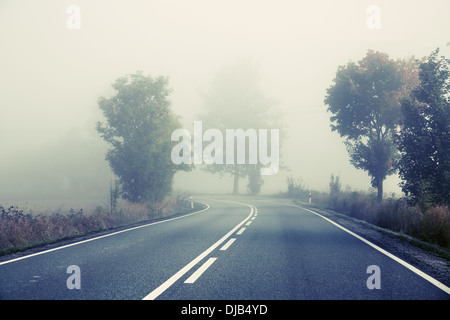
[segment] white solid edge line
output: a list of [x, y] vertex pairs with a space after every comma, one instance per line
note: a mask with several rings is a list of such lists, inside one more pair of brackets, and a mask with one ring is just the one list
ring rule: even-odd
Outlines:
[[237, 238], [232, 238], [219, 250], [223, 251], [227, 250], [236, 239]]
[[342, 226], [316, 212], [306, 208], [299, 206], [290, 204], [286, 204], [269, 201], [266, 202], [270, 202], [288, 206], [290, 206], [302, 209], [312, 213], [322, 218], [346, 232], [367, 244], [373, 248], [384, 254], [395, 261], [399, 263], [410, 270], [431, 283], [448, 294], [450, 294], [450, 288], [445, 285], [432, 277], [413, 266], [401, 259], [378, 246], [364, 238], [356, 234]]
[[180, 216], [159, 221], [139, 226], [130, 228], [115, 232], [96, 237], [77, 242], [62, 246], [27, 255], [9, 260], [1, 262], [0, 261], [0, 265], [2, 265], [33, 257], [36, 256], [55, 251], [81, 244], [100, 239], [111, 236], [130, 231], [150, 226], [183, 218], [200, 213], [209, 209], [211, 207], [207, 204], [202, 202], [197, 202], [206, 205], [206, 208], [192, 213]]
[[153, 300], [155, 299], [177, 281], [200, 261], [210, 253], [228, 238], [243, 224], [252, 216], [254, 211], [254, 207], [247, 204], [244, 204], [251, 208], [250, 214], [242, 221], [231, 230], [214, 244], [203, 252], [184, 267], [155, 289], [141, 300]]
[[184, 283], [191, 284], [195, 282], [212, 264], [217, 258], [209, 258], [205, 263], [188, 278]]

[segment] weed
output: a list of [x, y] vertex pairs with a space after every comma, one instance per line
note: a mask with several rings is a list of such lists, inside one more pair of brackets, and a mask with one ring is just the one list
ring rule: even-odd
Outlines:
[[179, 201], [174, 197], [168, 197], [163, 201], [155, 203], [142, 204], [124, 202], [115, 204], [114, 210], [98, 205], [88, 212], [86, 212], [82, 209], [77, 210], [71, 209], [67, 212], [57, 212], [50, 214], [38, 213], [40, 214], [26, 214], [16, 206], [6, 208], [0, 205], [0, 254], [19, 250], [37, 245], [56, 241], [62, 239], [132, 224], [172, 215], [184, 209]]

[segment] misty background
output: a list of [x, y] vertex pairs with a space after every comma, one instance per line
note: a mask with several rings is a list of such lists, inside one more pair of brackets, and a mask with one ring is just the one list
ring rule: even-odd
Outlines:
[[[266, 96], [276, 99], [288, 136], [281, 149], [281, 160], [289, 169], [272, 176], [265, 176], [262, 195], [287, 190], [286, 179], [289, 175], [301, 179], [309, 189], [327, 191], [331, 174], [340, 175], [343, 187], [348, 185], [354, 190], [369, 190], [370, 178], [365, 171], [355, 169], [351, 164], [342, 139], [330, 129], [330, 114], [323, 102], [326, 90], [331, 84], [339, 65], [362, 59], [369, 49], [386, 52], [392, 59], [427, 56], [438, 46], [442, 55], [449, 56], [450, 2], [446, 0], [420, 1], [270, 1], [252, 0], [126, 1], [0, 0], [0, 204], [32, 203], [74, 201], [107, 201], [112, 174], [105, 157], [107, 146], [95, 129], [96, 122], [104, 119], [96, 101], [102, 96], [109, 97], [114, 93], [111, 85], [117, 78], [140, 71], [155, 77], [162, 75], [169, 76], [173, 112], [181, 116], [182, 126], [192, 132], [192, 126], [202, 109], [202, 97], [218, 70], [241, 60], [249, 60], [257, 66], [261, 76], [260, 84]], [[233, 179], [196, 170], [176, 173], [174, 189], [202, 193], [231, 193]], [[371, 14], [366, 11], [371, 4], [380, 7], [381, 29], [370, 30], [365, 23]], [[71, 30], [65, 25], [71, 14], [66, 11], [71, 4], [80, 7], [80, 29]], [[384, 193], [401, 195], [398, 176], [388, 176], [384, 184]], [[245, 192], [247, 181], [242, 180], [241, 192]]]

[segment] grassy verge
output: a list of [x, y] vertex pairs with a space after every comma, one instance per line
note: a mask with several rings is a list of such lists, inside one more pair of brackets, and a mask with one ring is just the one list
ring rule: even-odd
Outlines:
[[[6, 208], [0, 205], [0, 255], [3, 255], [25, 250], [31, 248], [91, 234], [111, 229], [159, 219], [192, 211], [189, 201], [176, 197], [168, 197], [163, 202], [142, 204], [128, 203], [120, 203], [112, 210], [104, 206], [99, 205], [94, 208], [86, 210], [81, 209], [77, 210], [71, 209], [67, 212], [58, 212], [50, 214], [30, 212], [26, 213], [20, 208], [13, 206]], [[196, 204], [195, 210], [199, 209], [200, 204]]]
[[[450, 250], [450, 209], [446, 206], [429, 206], [425, 207], [417, 205], [411, 205], [404, 199], [389, 198], [380, 203], [376, 200], [376, 195], [370, 193], [350, 191], [343, 191], [332, 194], [323, 192], [312, 192], [312, 203], [317, 206], [326, 209], [345, 214], [351, 217], [368, 222], [379, 227], [408, 235], [426, 242], [432, 243]], [[305, 202], [308, 202], [308, 195], [300, 193], [295, 196], [290, 198]]]

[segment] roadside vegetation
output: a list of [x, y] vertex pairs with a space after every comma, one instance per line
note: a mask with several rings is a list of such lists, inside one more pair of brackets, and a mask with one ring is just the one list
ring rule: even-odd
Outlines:
[[163, 201], [143, 203], [117, 202], [107, 205], [99, 205], [93, 208], [63, 210], [53, 213], [37, 212], [32, 209], [25, 209], [14, 206], [6, 207], [0, 206], [0, 255], [11, 253], [42, 245], [86, 235], [111, 229], [150, 221], [191, 211], [191, 204], [185, 196], [167, 196]]
[[281, 197], [287, 197], [305, 203], [309, 203], [309, 193], [311, 192], [312, 196], [312, 205], [344, 214], [357, 219], [365, 221], [376, 226], [407, 235], [429, 243], [437, 245], [445, 249], [450, 249], [450, 211], [447, 205], [436, 205], [431, 202], [418, 202], [408, 198], [398, 198], [392, 195], [380, 202], [376, 191], [370, 192], [354, 191], [347, 187], [344, 191], [342, 188], [340, 177], [332, 175], [330, 179], [329, 187], [329, 191], [311, 191], [302, 183], [302, 180], [291, 177], [287, 178], [287, 192], [278, 194]]
[[[312, 192], [313, 204], [398, 232], [444, 247], [450, 248], [450, 125], [450, 60], [440, 55], [438, 48], [423, 59], [392, 60], [387, 54], [370, 50], [362, 60], [339, 67], [332, 85], [328, 88], [324, 102], [328, 107], [332, 131], [336, 131], [344, 140], [352, 165], [367, 172], [376, 193], [342, 190], [340, 177], [331, 175], [329, 192]], [[162, 76], [155, 78], [139, 72], [118, 79], [111, 85], [115, 92], [111, 97], [99, 97], [98, 105], [104, 116], [96, 125], [96, 131], [108, 146], [105, 157], [117, 180], [110, 184], [109, 204], [89, 209], [73, 209], [50, 214], [12, 206], [0, 207], [0, 254], [19, 250], [41, 244], [168, 216], [191, 210], [189, 201], [184, 197], [171, 195], [175, 172], [193, 170], [191, 165], [175, 165], [171, 158], [172, 146], [171, 133], [181, 126], [180, 118], [171, 110], [169, 79]], [[247, 79], [234, 70], [224, 70], [205, 102], [207, 112], [203, 117], [208, 126], [219, 128], [246, 127], [250, 123], [256, 127], [269, 128], [282, 126], [280, 120], [269, 112], [275, 102], [263, 95], [254, 81], [258, 77], [250, 67]], [[257, 196], [264, 182], [257, 167], [226, 166], [208, 166], [207, 171], [220, 174], [229, 173], [234, 177], [233, 194], [237, 194], [239, 178], [249, 177], [248, 192]], [[407, 196], [403, 198], [384, 197], [383, 182], [391, 174], [398, 174], [402, 180], [401, 189]], [[308, 203], [309, 192], [300, 180], [290, 177], [287, 182], [288, 192], [282, 195]], [[72, 183], [83, 190], [88, 174], [80, 174], [81, 178]], [[63, 189], [68, 192], [72, 188], [69, 177], [59, 174], [63, 179]], [[71, 155], [74, 168], [84, 157]], [[235, 114], [246, 108], [247, 112], [236, 118]], [[222, 81], [226, 89], [232, 82], [231, 92], [222, 89]], [[39, 186], [43, 189], [41, 181], [48, 178], [39, 176]], [[242, 98], [225, 100], [240, 94]]]
[[[377, 226], [414, 237], [421, 240], [438, 245], [446, 249], [450, 248], [450, 134], [450, 59], [440, 56], [438, 48], [424, 59], [392, 60], [384, 53], [369, 51], [366, 57], [356, 63], [352, 62], [339, 67], [332, 85], [328, 88], [325, 100], [329, 111], [333, 114], [330, 118], [332, 130], [338, 132], [345, 140], [351, 163], [356, 168], [367, 171], [371, 179], [372, 186], [377, 192], [357, 192], [350, 189], [342, 190], [340, 177], [331, 175], [328, 192], [312, 192], [313, 204], [371, 223]], [[384, 197], [383, 182], [387, 176], [397, 173], [402, 181], [400, 185], [406, 197]], [[301, 180], [290, 177], [287, 181], [287, 196], [302, 201], [309, 202], [309, 193]]]
[[134, 74], [118, 78], [112, 85], [115, 93], [112, 97], [100, 97], [97, 104], [105, 117], [96, 124], [96, 130], [109, 146], [105, 156], [116, 178], [110, 185], [108, 204], [96, 206], [92, 208], [61, 210], [55, 213], [41, 212], [32, 209], [9, 206], [3, 207], [0, 203], [0, 255], [22, 250], [32, 247], [119, 227], [126, 226], [184, 213], [191, 211], [191, 204], [185, 195], [172, 195], [173, 178], [177, 170], [191, 170], [190, 166], [176, 165], [171, 161], [171, 132], [181, 126], [178, 116], [173, 113], [169, 97], [172, 90], [169, 87], [168, 78], [162, 76], [154, 78], [138, 72]]

